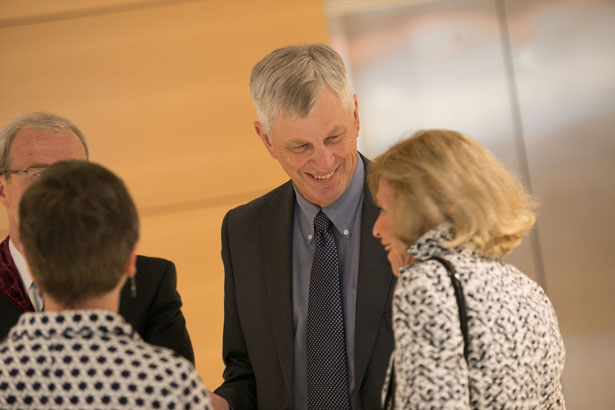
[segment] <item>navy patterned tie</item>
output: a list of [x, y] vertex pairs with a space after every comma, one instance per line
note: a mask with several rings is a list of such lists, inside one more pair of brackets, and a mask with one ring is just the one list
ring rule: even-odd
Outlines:
[[309, 292], [307, 330], [308, 410], [343, 410], [350, 409], [347, 357], [341, 294], [341, 283], [339, 271], [337, 250], [332, 230], [332, 223], [320, 209], [314, 220], [316, 245], [311, 274]]

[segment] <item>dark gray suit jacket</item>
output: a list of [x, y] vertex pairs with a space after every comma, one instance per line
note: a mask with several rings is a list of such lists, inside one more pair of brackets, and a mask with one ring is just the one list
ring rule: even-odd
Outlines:
[[[235, 410], [253, 409], [274, 410], [292, 409], [293, 365], [292, 238], [295, 197], [292, 182], [289, 181], [267, 194], [227, 213], [222, 224], [222, 255], [225, 271], [225, 311], [223, 345], [223, 356], [225, 364], [224, 382], [215, 392], [225, 398]], [[380, 409], [380, 394], [393, 345], [391, 321], [391, 299], [395, 281], [385, 252], [379, 241], [372, 236], [372, 227], [378, 215], [378, 210], [365, 183], [364, 200], [361, 218], [361, 234], [356, 309], [354, 368], [355, 372], [355, 398], [356, 410]], [[361, 156], [367, 168], [369, 162]]]

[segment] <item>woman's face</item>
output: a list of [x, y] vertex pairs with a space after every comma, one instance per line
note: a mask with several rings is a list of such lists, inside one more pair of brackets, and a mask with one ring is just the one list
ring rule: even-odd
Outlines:
[[413, 258], [405, 251], [404, 247], [397, 238], [393, 235], [393, 216], [391, 207], [393, 202], [393, 197], [391, 189], [386, 180], [381, 178], [376, 196], [376, 202], [380, 208], [380, 213], [373, 227], [373, 235], [381, 240], [382, 245], [388, 253], [388, 259], [391, 265], [394, 276], [398, 276], [400, 268], [408, 265], [414, 262]]

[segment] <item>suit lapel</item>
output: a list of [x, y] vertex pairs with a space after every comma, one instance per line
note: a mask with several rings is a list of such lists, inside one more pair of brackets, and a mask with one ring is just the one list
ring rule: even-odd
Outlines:
[[293, 310], [292, 301], [292, 239], [295, 197], [292, 184], [289, 180], [271, 199], [263, 214], [260, 227], [264, 258], [263, 267], [264, 265], [273, 335], [286, 388], [290, 399], [292, 395], [294, 348], [292, 314]]
[[[369, 191], [366, 180], [364, 191], [364, 197], [361, 221], [361, 232], [355, 326], [355, 394], [359, 391], [374, 345], [375, 340], [386, 310], [390, 310], [391, 306], [387, 306], [388, 296], [394, 278], [384, 250], [380, 243], [372, 234], [372, 229], [379, 212]], [[366, 176], [369, 162], [363, 157], [366, 168]]]

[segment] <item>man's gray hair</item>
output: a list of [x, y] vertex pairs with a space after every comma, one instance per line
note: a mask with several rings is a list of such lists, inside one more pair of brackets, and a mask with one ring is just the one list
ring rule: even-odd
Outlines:
[[352, 113], [354, 109], [354, 97], [347, 80], [345, 66], [341, 57], [337, 52], [327, 45], [319, 43], [312, 43], [290, 46], [274, 50], [257, 63], [252, 71], [250, 81], [250, 92], [259, 120], [270, 139], [274, 119], [280, 114], [292, 118], [302, 118], [310, 114], [314, 109], [324, 88], [328, 87], [339, 99], [344, 106]]
[[87, 159], [89, 156], [89, 152], [86, 138], [76, 125], [66, 118], [60, 116], [52, 113], [44, 112], [29, 112], [21, 115], [14, 119], [3, 128], [0, 132], [0, 172], [5, 171], [10, 167], [9, 151], [12, 144], [17, 133], [23, 129], [39, 129], [55, 133], [71, 130], [79, 137], [84, 147]]

